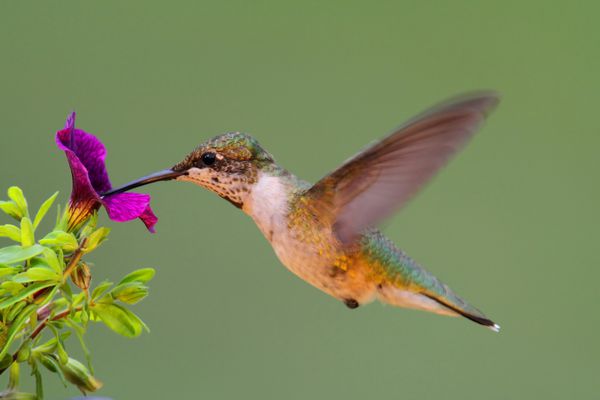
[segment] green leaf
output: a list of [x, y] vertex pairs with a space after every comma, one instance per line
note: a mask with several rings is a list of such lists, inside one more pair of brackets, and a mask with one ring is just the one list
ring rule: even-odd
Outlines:
[[12, 240], [21, 243], [21, 230], [16, 226], [10, 224], [0, 225], [0, 237], [7, 237]]
[[11, 321], [17, 317], [25, 306], [27, 305], [27, 301], [22, 301], [17, 303], [12, 306], [11, 307], [6, 314], [7, 320], [7, 321]]
[[[88, 348], [85, 343], [83, 336], [85, 332], [85, 328], [77, 323], [71, 319], [67, 318], [65, 322], [75, 333], [76, 336], [85, 355], [86, 359], [87, 365], [92, 374], [94, 374], [94, 370], [92, 364], [91, 354]], [[69, 332], [71, 331], [66, 331]]]
[[17, 334], [21, 330], [23, 326], [27, 321], [30, 316], [37, 310], [37, 306], [32, 304], [24, 308], [22, 312], [18, 316], [15, 320], [10, 327], [8, 332], [6, 341], [4, 346], [0, 352], [0, 359], [3, 359], [15, 338]]
[[75, 251], [78, 247], [78, 243], [76, 237], [72, 233], [68, 233], [63, 231], [53, 231], [40, 240], [39, 243], [46, 246], [57, 247], [69, 252]]
[[85, 225], [81, 230], [80, 235], [80, 237], [88, 237], [92, 232], [96, 230], [96, 228], [98, 220], [98, 214], [95, 210], [87, 221]]
[[36, 391], [36, 396], [38, 400], [43, 400], [44, 394], [43, 389], [43, 385], [42, 376], [36, 363], [32, 363], [31, 367], [32, 369], [32, 373], [35, 377]]
[[32, 258], [42, 253], [44, 249], [44, 247], [37, 244], [26, 248], [16, 245], [7, 247], [0, 249], [0, 264], [13, 264], [21, 262]]
[[112, 330], [121, 335], [132, 338], [139, 336], [144, 328], [147, 328], [143, 321], [130, 311], [116, 304], [97, 304], [92, 307], [93, 312]]
[[[46, 342], [32, 349], [33, 352], [37, 354], [50, 353], [54, 352], [57, 346], [58, 338], [55, 336]], [[64, 341], [71, 335], [71, 331], [65, 331], [60, 334], [60, 339]]]
[[113, 284], [112, 282], [107, 281], [103, 281], [93, 290], [92, 295], [91, 297], [93, 302], [97, 300], [104, 295]]
[[17, 294], [1, 302], [0, 303], [0, 309], [3, 309], [26, 298], [40, 290], [51, 286], [55, 285], [55, 282], [42, 282], [31, 285], [25, 288]]
[[19, 208], [14, 202], [10, 201], [0, 201], [0, 209], [6, 213], [8, 215], [12, 217], [18, 221], [20, 221], [23, 216], [24, 216]]
[[49, 210], [56, 198], [59, 193], [58, 191], [57, 191], [41, 205], [35, 217], [33, 224], [34, 228], [37, 228], [39, 224], [46, 214], [48, 210]]
[[53, 373], [57, 373], [60, 369], [56, 360], [53, 356], [49, 354], [41, 353], [38, 358], [41, 364], [49, 370], [49, 371]]
[[17, 206], [21, 211], [23, 216], [28, 216], [28, 211], [27, 202], [21, 189], [17, 186], [13, 186], [8, 189], [7, 193], [9, 197]]
[[20, 366], [18, 362], [13, 362], [9, 370], [9, 379], [8, 388], [9, 390], [13, 390], [17, 388], [19, 384]]
[[31, 339], [27, 339], [20, 347], [17, 354], [17, 362], [23, 362], [27, 361], [30, 357], [31, 353]]
[[12, 296], [16, 295], [17, 294], [23, 290], [25, 286], [19, 283], [11, 281], [5, 281], [0, 284], [0, 288], [3, 295], [8, 294]]
[[72, 290], [70, 286], [66, 281], [61, 287], [61, 289], [64, 299], [70, 303], [72, 303], [73, 299], [73, 295]]
[[0, 360], [0, 370], [4, 370], [3, 371], [9, 367], [12, 364], [13, 360], [12, 356], [8, 354], [4, 354], [6, 355]]
[[155, 270], [152, 268], [143, 268], [132, 272], [127, 275], [120, 281], [118, 285], [135, 281], [143, 283], [147, 283], [149, 281], [153, 278], [155, 274]]
[[28, 270], [17, 275], [13, 279], [13, 281], [21, 283], [41, 281], [51, 281], [58, 282], [62, 281], [62, 275], [58, 274], [52, 269], [47, 267], [40, 266], [29, 268]]
[[55, 252], [48, 248], [45, 248], [43, 252], [43, 259], [50, 268], [59, 274], [63, 274], [63, 267], [62, 256], [59, 261], [59, 258]]
[[55, 230], [66, 231], [68, 226], [68, 207], [63, 211], [61, 211], [61, 209], [60, 204], [57, 208], [57, 215], [55, 227]]
[[102, 227], [97, 229], [89, 235], [85, 246], [84, 253], [88, 253], [96, 249], [106, 238], [110, 232], [109, 228]]
[[33, 225], [31, 221], [28, 217], [21, 218], [21, 242], [23, 247], [28, 247], [32, 246], [35, 242], [34, 231]]
[[130, 304], [134, 304], [140, 301], [147, 296], [149, 291], [148, 287], [144, 285], [138, 281], [117, 285], [111, 292], [111, 295], [116, 299], [125, 303]]
[[40, 359], [41, 363], [50, 371], [58, 374], [61, 381], [66, 388], [67, 386], [67, 382], [58, 362], [55, 355], [41, 354]]
[[69, 358], [67, 353], [64, 348], [64, 346], [61, 340], [57, 341], [56, 353], [60, 364], [66, 364]]
[[22, 270], [21, 269], [20, 267], [13, 267], [6, 265], [0, 264], [0, 278], [6, 276], [14, 275], [15, 274]]

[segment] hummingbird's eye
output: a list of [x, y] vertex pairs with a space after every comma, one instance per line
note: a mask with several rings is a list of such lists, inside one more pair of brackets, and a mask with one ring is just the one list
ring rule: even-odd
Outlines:
[[206, 152], [208, 153], [204, 153], [201, 158], [203, 163], [206, 165], [213, 165], [216, 159], [216, 154], [213, 152]]

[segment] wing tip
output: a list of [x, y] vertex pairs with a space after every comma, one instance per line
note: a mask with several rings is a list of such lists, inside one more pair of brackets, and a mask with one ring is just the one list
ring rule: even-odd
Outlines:
[[464, 93], [448, 100], [441, 105], [444, 106], [451, 108], [458, 107], [471, 107], [487, 117], [496, 107], [500, 103], [501, 96], [499, 92], [494, 90], [478, 90]]

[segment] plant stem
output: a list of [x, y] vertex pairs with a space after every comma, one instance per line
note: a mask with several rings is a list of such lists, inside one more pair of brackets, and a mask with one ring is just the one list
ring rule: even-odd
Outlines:
[[85, 246], [87, 242], [88, 238], [84, 238], [86, 239], [83, 239], [80, 245], [71, 257], [69, 263], [65, 269], [63, 273], [63, 282], [66, 282], [66, 280], [71, 274], [76, 267], [80, 260], [83, 255], [83, 250], [82, 250]]
[[[82, 310], [84, 307], [80, 306], [73, 309], [75, 310], [68, 309], [61, 312], [52, 317], [47, 318], [38, 325], [27, 339], [23, 343], [27, 342], [28, 340], [32, 340], [36, 338], [42, 331], [46, 327], [48, 322], [59, 320], [69, 315], [73, 311], [77, 312]], [[18, 354], [22, 347], [22, 344], [15, 352], [12, 357], [13, 361], [16, 361]], [[0, 375], [7, 369], [10, 365], [5, 368], [0, 369]]]

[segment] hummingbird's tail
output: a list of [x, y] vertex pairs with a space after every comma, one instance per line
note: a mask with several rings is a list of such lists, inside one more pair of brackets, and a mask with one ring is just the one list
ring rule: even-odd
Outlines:
[[427, 294], [422, 294], [425, 296], [445, 307], [466, 318], [470, 320], [486, 327], [496, 332], [500, 332], [500, 326], [489, 319], [478, 310], [475, 309], [476, 313], [470, 312], [453, 305], [441, 299]]
[[461, 316], [499, 333], [500, 326], [488, 318], [480, 311], [455, 294], [445, 285], [441, 284], [441, 288], [443, 288], [445, 293], [443, 296], [424, 290], [416, 292], [402, 288], [391, 286], [384, 286], [379, 289], [379, 299], [386, 303], [401, 307], [418, 309], [442, 315], [453, 316]]

